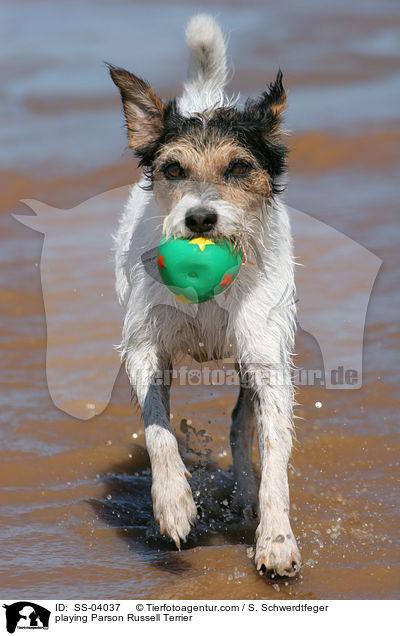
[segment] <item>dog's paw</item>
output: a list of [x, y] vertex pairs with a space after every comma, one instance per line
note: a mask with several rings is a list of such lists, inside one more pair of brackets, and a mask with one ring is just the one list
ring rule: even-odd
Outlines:
[[255, 556], [255, 562], [257, 570], [265, 573], [267, 577], [273, 579], [279, 577], [294, 577], [300, 570], [302, 565], [300, 553], [295, 539], [291, 531], [285, 533], [273, 532], [268, 535], [260, 532], [257, 538]]
[[175, 543], [179, 551], [181, 539], [184, 543], [192, 527], [195, 523], [197, 512], [190, 487], [185, 476], [176, 475], [174, 478], [162, 482], [153, 480], [152, 491], [154, 518], [159, 525], [161, 534], [167, 534]]

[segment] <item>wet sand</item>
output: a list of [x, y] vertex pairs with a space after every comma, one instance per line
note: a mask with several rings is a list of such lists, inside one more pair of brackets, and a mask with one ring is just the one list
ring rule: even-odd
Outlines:
[[[391, 38], [400, 21], [389, 1], [364, 16], [352, 15], [340, 3], [332, 16], [320, 13], [312, 3], [300, 22], [295, 9], [287, 15], [270, 14], [276, 33], [266, 47], [263, 30], [250, 20], [254, 12], [263, 11], [252, 4], [241, 12], [231, 3], [221, 5], [222, 20], [233, 20], [231, 39], [237, 70], [232, 89], [255, 94], [277, 66], [287, 67], [293, 86], [290, 180], [286, 197], [289, 204], [336, 228], [376, 254], [383, 262], [375, 283], [368, 308], [364, 345], [363, 387], [358, 390], [330, 390], [317, 386], [299, 386], [295, 444], [290, 471], [292, 523], [305, 564], [298, 579], [271, 584], [257, 573], [248, 555], [256, 525], [236, 518], [230, 510], [232, 475], [228, 420], [236, 398], [235, 386], [173, 386], [171, 408], [182, 454], [193, 475], [191, 483], [200, 512], [198, 524], [179, 554], [169, 540], [160, 536], [152, 518], [149, 465], [140, 415], [131, 403], [130, 388], [123, 369], [118, 374], [109, 405], [98, 415], [83, 422], [56, 408], [49, 395], [46, 373], [46, 324], [39, 267], [44, 236], [20, 224], [9, 215], [31, 213], [20, 199], [37, 199], [59, 208], [71, 208], [99, 193], [131, 183], [138, 175], [133, 159], [124, 154], [119, 105], [111, 85], [93, 87], [99, 96], [98, 117], [92, 130], [84, 130], [94, 104], [89, 91], [82, 97], [78, 90], [63, 102], [56, 85], [50, 105], [44, 97], [52, 86], [52, 76], [41, 92], [25, 82], [35, 68], [46, 75], [52, 67], [45, 51], [27, 66], [16, 60], [17, 79], [8, 81], [4, 89], [8, 102], [27, 109], [23, 126], [31, 125], [32, 132], [21, 141], [10, 119], [10, 154], [3, 145], [0, 164], [1, 305], [2, 317], [0, 331], [3, 365], [1, 403], [1, 527], [0, 592], [3, 597], [64, 598], [253, 599], [390, 599], [399, 597], [400, 581], [398, 527], [399, 379], [398, 224], [399, 123], [388, 107], [376, 112], [351, 92], [359, 84], [361, 96], [368, 88], [386, 104], [399, 77]], [[321, 353], [315, 338], [300, 329], [296, 347], [298, 367], [321, 369]], [[330, 95], [323, 90], [334, 87], [345, 103], [334, 121], [328, 117]], [[60, 130], [58, 145], [39, 141], [47, 126]], [[63, 126], [73, 117], [74, 143], [63, 147]], [[171, 95], [184, 70], [158, 82]], [[71, 341], [68, 333], [59, 341], [61, 355], [68, 352]], [[307, 90], [321, 101], [307, 111]], [[171, 59], [179, 58], [184, 47], [177, 44], [169, 53]], [[100, 143], [98, 135], [111, 121], [114, 127]], [[108, 361], [99, 355], [94, 363], [100, 370]], [[183, 418], [190, 424], [188, 436], [181, 430]], [[345, 71], [341, 67], [347, 49], [350, 61]], [[319, 252], [321, 269], [330, 267]], [[107, 330], [101, 315], [93, 320]], [[258, 453], [254, 445], [254, 465], [258, 468]], [[266, 57], [267, 72], [260, 67]]]

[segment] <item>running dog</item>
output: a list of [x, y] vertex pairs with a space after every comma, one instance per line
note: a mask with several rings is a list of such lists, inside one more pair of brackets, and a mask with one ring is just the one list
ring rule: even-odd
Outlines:
[[[301, 558], [289, 520], [289, 493], [287, 471], [292, 445], [294, 393], [291, 376], [291, 357], [295, 336], [294, 271], [291, 233], [287, 211], [280, 197], [285, 172], [287, 149], [283, 143], [281, 121], [287, 98], [280, 72], [258, 99], [250, 99], [239, 109], [238, 99], [228, 98], [224, 92], [227, 76], [226, 46], [222, 32], [212, 17], [203, 14], [192, 17], [185, 31], [191, 54], [189, 74], [181, 96], [164, 104], [146, 82], [126, 70], [109, 65], [112, 79], [120, 91], [129, 141], [144, 170], [140, 182], [134, 186], [119, 225], [115, 244], [117, 293], [126, 310], [120, 349], [133, 390], [143, 414], [147, 448], [151, 462], [153, 511], [161, 533], [169, 535], [180, 549], [196, 520], [197, 512], [188, 480], [191, 476], [183, 463], [170, 422], [168, 384], [157, 381], [179, 356], [190, 354], [197, 360], [234, 357], [240, 377], [240, 394], [232, 415], [231, 442], [235, 483], [232, 506], [246, 516], [256, 514], [255, 482], [252, 464], [252, 443], [254, 428], [258, 437], [261, 477], [258, 500], [259, 522], [256, 533], [255, 566], [270, 576], [294, 576], [301, 568]], [[144, 254], [159, 243], [162, 236], [203, 237], [217, 241], [227, 237], [241, 247], [245, 262], [229, 291], [201, 304], [182, 304], [160, 281], [158, 275], [149, 273]]]

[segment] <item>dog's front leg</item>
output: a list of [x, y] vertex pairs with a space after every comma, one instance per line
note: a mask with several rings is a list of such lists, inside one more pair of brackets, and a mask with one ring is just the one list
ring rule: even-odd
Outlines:
[[[170, 425], [169, 410], [169, 383], [164, 382], [165, 372], [162, 365], [156, 367], [148, 362], [149, 352], [136, 352], [127, 355], [127, 368], [131, 383], [136, 392], [137, 398], [143, 414], [145, 429], [146, 444], [150, 459], [152, 472], [152, 490], [153, 510], [155, 519], [159, 524], [161, 534], [167, 533], [180, 550], [180, 540], [185, 541], [191, 527], [195, 522], [197, 511], [187, 478], [190, 474], [185, 467], [179, 452], [177, 442], [173, 431]], [[154, 361], [158, 356], [153, 356]]]
[[291, 384], [287, 385], [260, 381], [255, 391], [254, 407], [259, 446], [261, 469], [261, 480], [259, 494], [260, 521], [256, 533], [256, 547], [255, 562], [258, 570], [265, 569], [268, 576], [294, 576], [301, 568], [301, 557], [289, 522], [289, 493], [287, 468], [292, 446], [292, 409], [293, 395]]

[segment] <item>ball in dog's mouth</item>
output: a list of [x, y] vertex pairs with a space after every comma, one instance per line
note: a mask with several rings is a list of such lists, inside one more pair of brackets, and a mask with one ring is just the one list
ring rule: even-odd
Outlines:
[[158, 267], [162, 281], [179, 300], [186, 303], [200, 303], [208, 301], [227, 290], [233, 283], [242, 265], [242, 252], [235, 241], [226, 238], [218, 240], [200, 236], [192, 238], [163, 238], [160, 244], [158, 252]]

